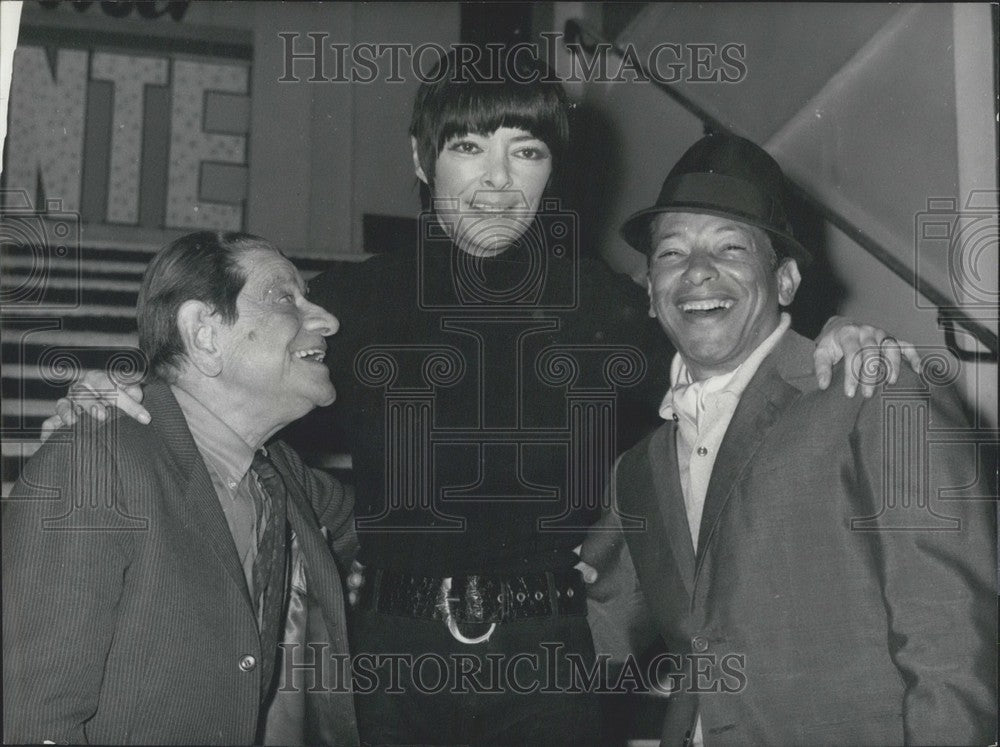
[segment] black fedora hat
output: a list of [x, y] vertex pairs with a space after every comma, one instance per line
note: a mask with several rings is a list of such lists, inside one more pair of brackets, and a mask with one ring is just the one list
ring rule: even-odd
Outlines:
[[621, 235], [634, 248], [646, 254], [650, 251], [650, 224], [653, 217], [665, 212], [684, 212], [701, 213], [731, 218], [761, 228], [769, 234], [777, 255], [791, 257], [806, 265], [813, 260], [811, 254], [793, 237], [784, 206], [784, 176], [778, 164], [768, 153], [751, 141], [732, 135], [713, 134], [702, 138], [686, 151], [667, 176], [655, 205], [635, 213], [621, 226]]

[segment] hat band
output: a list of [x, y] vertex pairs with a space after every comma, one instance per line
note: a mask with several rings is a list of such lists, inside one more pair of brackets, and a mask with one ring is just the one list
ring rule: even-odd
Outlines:
[[744, 180], [727, 175], [712, 173], [687, 173], [667, 180], [661, 191], [657, 205], [661, 207], [678, 207], [686, 205], [711, 209], [764, 222], [779, 230], [785, 230], [787, 222], [780, 205], [771, 197]]

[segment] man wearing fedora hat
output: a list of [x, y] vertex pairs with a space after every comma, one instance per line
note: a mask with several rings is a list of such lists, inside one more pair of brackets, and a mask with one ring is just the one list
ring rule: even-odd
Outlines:
[[[966, 427], [954, 389], [906, 371], [870, 399], [845, 399], [816, 387], [811, 343], [789, 329], [790, 317], [779, 308], [791, 303], [810, 255], [789, 230], [784, 208], [782, 171], [765, 151], [743, 138], [715, 134], [696, 142], [670, 172], [655, 205], [631, 216], [621, 230], [631, 245], [647, 254], [650, 310], [677, 349], [660, 414], [667, 422], [624, 455], [615, 467], [614, 507], [584, 545], [584, 558], [600, 570], [589, 610], [599, 652], [610, 620], [637, 645], [658, 632], [670, 653], [657, 671], [671, 692], [662, 733], [662, 744], [985, 744], [995, 740], [996, 688], [995, 526], [989, 500], [947, 498], [947, 489], [978, 484], [974, 444], [928, 445], [930, 433]], [[642, 518], [642, 530], [624, 530], [619, 517]]]

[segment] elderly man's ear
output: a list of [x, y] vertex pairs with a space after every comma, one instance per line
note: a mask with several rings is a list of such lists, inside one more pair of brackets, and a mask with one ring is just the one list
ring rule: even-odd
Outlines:
[[178, 310], [177, 319], [178, 328], [188, 361], [204, 376], [215, 377], [221, 373], [223, 360], [220, 345], [221, 320], [211, 307], [201, 301], [190, 300], [183, 303]]
[[794, 298], [801, 281], [801, 276], [798, 269], [796, 259], [786, 258], [781, 261], [775, 272], [778, 286], [778, 298], [780, 306], [787, 306], [791, 304]]

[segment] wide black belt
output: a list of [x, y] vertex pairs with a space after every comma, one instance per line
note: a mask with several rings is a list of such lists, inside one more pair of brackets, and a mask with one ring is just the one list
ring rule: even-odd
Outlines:
[[458, 577], [436, 578], [413, 576], [389, 570], [364, 570], [365, 581], [359, 592], [359, 606], [385, 614], [466, 624], [511, 622], [524, 619], [560, 615], [586, 615], [586, 591], [580, 572], [574, 569], [556, 572], [541, 572], [516, 576], [483, 574]]

